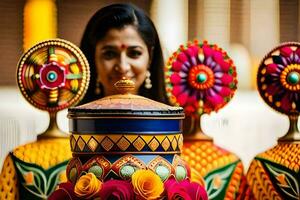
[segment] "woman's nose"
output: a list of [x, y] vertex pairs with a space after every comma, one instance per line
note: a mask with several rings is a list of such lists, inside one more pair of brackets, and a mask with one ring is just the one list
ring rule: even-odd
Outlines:
[[130, 64], [128, 59], [126, 55], [122, 55], [120, 56], [119, 67], [119, 72], [121, 73], [125, 73], [129, 71], [130, 69]]

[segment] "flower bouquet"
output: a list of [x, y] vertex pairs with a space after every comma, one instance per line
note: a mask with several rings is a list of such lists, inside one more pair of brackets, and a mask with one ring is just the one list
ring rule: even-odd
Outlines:
[[169, 178], [167, 181], [163, 182], [159, 176], [150, 170], [145, 170], [141, 169], [134, 172], [131, 178], [131, 181], [123, 180], [115, 180], [113, 179], [103, 182], [98, 179], [94, 173], [87, 173], [81, 176], [74, 186], [71, 182], [61, 183], [58, 189], [50, 196], [49, 200], [65, 199], [72, 200], [88, 199], [103, 200], [109, 199], [120, 200], [155, 200], [159, 199], [178, 200], [182, 199], [187, 200], [208, 200], [205, 189], [199, 183], [187, 180], [178, 181], [174, 178]]

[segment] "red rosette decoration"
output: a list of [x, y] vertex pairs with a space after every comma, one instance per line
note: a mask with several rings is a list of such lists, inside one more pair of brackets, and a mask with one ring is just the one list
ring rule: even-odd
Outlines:
[[167, 95], [171, 104], [183, 107], [185, 110], [186, 115], [190, 116], [197, 115], [208, 114], [213, 111], [217, 111], [228, 103], [232, 98], [237, 87], [237, 77], [236, 68], [234, 65], [232, 60], [223, 49], [214, 44], [210, 44], [205, 40], [201, 45], [196, 40], [193, 44], [189, 42], [186, 46], [182, 45], [180, 47], [169, 59], [165, 68], [165, 75]]
[[291, 42], [289, 43], [284, 43], [280, 45], [272, 50], [265, 56], [260, 65], [258, 69], [257, 82], [259, 92], [261, 96], [268, 105], [274, 109], [284, 114], [289, 115], [299, 115], [300, 109], [300, 43]]

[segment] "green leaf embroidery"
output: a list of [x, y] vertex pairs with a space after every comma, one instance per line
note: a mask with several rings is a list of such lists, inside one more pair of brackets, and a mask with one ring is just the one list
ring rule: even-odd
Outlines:
[[24, 188], [33, 195], [39, 198], [43, 199], [47, 199], [47, 198], [55, 189], [59, 181], [59, 177], [60, 173], [66, 169], [66, 166], [68, 161], [66, 161], [46, 170], [45, 170], [39, 166], [34, 164], [24, 162], [15, 157], [14, 156], [15, 165], [20, 174], [24, 177], [29, 173], [33, 173], [33, 182], [31, 183], [26, 183], [26, 180], [21, 180], [21, 183]]
[[[265, 165], [269, 171], [272, 176], [273, 174], [273, 180], [276, 180], [275, 183], [276, 184], [279, 186], [280, 190], [291, 198], [296, 199], [298, 200], [300, 196], [299, 187], [298, 181], [297, 181], [295, 177], [286, 170], [281, 169], [268, 163], [265, 163]], [[282, 184], [276, 177], [281, 176], [279, 175], [284, 175], [286, 184]]]
[[25, 188], [31, 193], [38, 197], [43, 198], [41, 199], [46, 199], [47, 197], [43, 190], [42, 184], [41, 184], [42, 182], [45, 189], [47, 181], [47, 180], [45, 175], [42, 170], [39, 169], [34, 167], [28, 166], [25, 165], [19, 162], [17, 162], [15, 163], [17, 168], [23, 175], [27, 173], [32, 172], [34, 176], [34, 180], [35, 180], [33, 184], [28, 185], [26, 182], [22, 183], [24, 187]]
[[[208, 174], [205, 178], [206, 186], [206, 190], [208, 195], [208, 199], [212, 200], [213, 199], [224, 199], [224, 196], [232, 174], [237, 164], [237, 162], [235, 162], [218, 169]], [[217, 189], [214, 185], [214, 181], [216, 177], [220, 178], [221, 183], [219, 187]]]

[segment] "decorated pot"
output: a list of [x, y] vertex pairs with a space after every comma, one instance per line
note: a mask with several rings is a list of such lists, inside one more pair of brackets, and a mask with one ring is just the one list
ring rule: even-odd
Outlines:
[[183, 142], [182, 131], [182, 121], [184, 117], [183, 109], [179, 107], [172, 107], [140, 96], [129, 94], [129, 92], [134, 86], [131, 80], [123, 79], [115, 84], [122, 94], [105, 97], [87, 104], [69, 109], [68, 115], [71, 135], [70, 140], [71, 149], [73, 153], [73, 157], [69, 163], [67, 169], [67, 179], [74, 184], [82, 174], [90, 172], [94, 173], [101, 181], [112, 179], [130, 180], [133, 173], [138, 170], [145, 169], [153, 171], [164, 181], [172, 177], [179, 181], [186, 179], [190, 176], [190, 171], [185, 162], [181, 159], [179, 155], [182, 149]]

